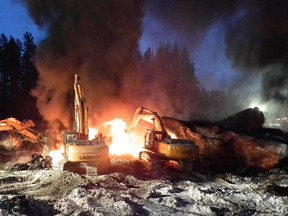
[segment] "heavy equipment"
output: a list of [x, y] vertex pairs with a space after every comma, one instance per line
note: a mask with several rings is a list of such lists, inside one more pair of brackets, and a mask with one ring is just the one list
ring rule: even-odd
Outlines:
[[73, 131], [64, 131], [64, 156], [67, 162], [64, 164], [63, 169], [66, 170], [84, 175], [94, 175], [106, 173], [109, 169], [110, 165], [109, 151], [109, 147], [105, 143], [103, 139], [101, 134], [97, 135], [94, 139], [90, 140], [89, 141], [88, 113], [88, 109], [82, 87], [80, 83], [80, 78], [78, 74], [75, 74], [74, 81], [74, 122]]
[[288, 136], [287, 132], [277, 129], [264, 127], [265, 117], [262, 111], [256, 107], [243, 110], [221, 120], [213, 121], [196, 119], [198, 120], [183, 121], [167, 117], [162, 117], [165, 126], [168, 131], [173, 131], [174, 135], [181, 139], [189, 139], [195, 142], [199, 148], [199, 158], [194, 167], [201, 171], [210, 170], [236, 170], [239, 168], [246, 167], [267, 170], [280, 166], [285, 166], [284, 162], [288, 160]]
[[49, 153], [49, 152], [52, 147], [53, 143], [51, 139], [47, 136], [42, 133], [36, 131], [31, 128], [35, 126], [33, 120], [27, 120], [26, 122], [22, 122], [14, 118], [11, 117], [6, 119], [0, 120], [0, 162], [11, 162], [15, 160], [18, 161], [21, 156], [29, 156], [34, 153], [41, 154], [45, 154]]
[[193, 161], [197, 159], [199, 150], [198, 146], [192, 141], [188, 139], [173, 139], [168, 133], [166, 129], [160, 116], [155, 112], [142, 107], [137, 108], [128, 125], [126, 129], [126, 133], [131, 133], [134, 129], [140, 122], [142, 120], [153, 124], [153, 129], [147, 129], [144, 138], [144, 144], [143, 151], [140, 151], [139, 155], [139, 159], [145, 162], [147, 162], [153, 166], [160, 166], [164, 165], [168, 167], [172, 165], [172, 166], [185, 171], [192, 171], [193, 165]]

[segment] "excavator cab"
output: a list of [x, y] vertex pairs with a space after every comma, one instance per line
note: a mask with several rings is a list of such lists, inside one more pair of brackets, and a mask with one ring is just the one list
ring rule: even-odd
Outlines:
[[153, 149], [154, 139], [154, 134], [152, 130], [147, 130], [144, 138], [144, 147], [148, 149]]
[[152, 129], [147, 129], [144, 139], [144, 147], [148, 149], [150, 149], [152, 150], [154, 146], [155, 141], [161, 141], [167, 139], [167, 138], [170, 139], [170, 137], [166, 132], [154, 130], [155, 129], [150, 130]]

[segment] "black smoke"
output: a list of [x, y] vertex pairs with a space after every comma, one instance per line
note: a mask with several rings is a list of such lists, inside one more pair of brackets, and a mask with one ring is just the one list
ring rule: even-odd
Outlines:
[[[182, 42], [195, 48], [203, 42], [205, 34], [215, 25], [222, 25], [225, 36], [226, 49], [225, 51], [226, 55], [231, 62], [236, 70], [242, 72], [243, 76], [239, 83], [236, 83], [232, 86], [240, 85], [245, 88], [248, 87], [249, 79], [257, 74], [262, 75], [262, 98], [268, 101], [272, 101], [283, 105], [287, 105], [288, 91], [287, 61], [288, 53], [288, 1], [284, 0], [278, 0], [274, 1], [268, 0], [246, 0], [242, 1], [236, 0], [184, 0], [180, 1], [176, 0], [160, 0], [156, 1], [150, 0], [147, 9], [147, 13], [157, 19], [168, 31], [162, 35], [167, 35], [171, 32], [175, 32], [178, 36], [177, 40]], [[211, 62], [211, 70], [213, 70], [213, 62]]]
[[[40, 113], [49, 121], [60, 119], [67, 126], [69, 121], [67, 101], [72, 90], [73, 75], [79, 72], [86, 95], [89, 107], [93, 111], [106, 113], [109, 115], [113, 107], [117, 106], [116, 112], [126, 108], [123, 104], [123, 100], [131, 100], [131, 92], [137, 92], [139, 88], [146, 88], [136, 85], [137, 75], [132, 59], [142, 35], [142, 21], [145, 16], [155, 17], [164, 27], [163, 40], [165, 42], [165, 36], [172, 32], [188, 45], [196, 47], [203, 43], [206, 33], [216, 25], [222, 25], [225, 37], [226, 55], [236, 69], [246, 76], [232, 86], [240, 85], [245, 88], [250, 78], [258, 74], [262, 75], [262, 97], [268, 101], [274, 101], [283, 105], [287, 105], [288, 85], [286, 73], [287, 67], [288, 1], [284, 0], [212, 0], [88, 0], [73, 0], [65, 1], [49, 0], [45, 1], [33, 0], [24, 0], [25, 4], [37, 25], [47, 30], [47, 38], [42, 41], [36, 54], [36, 64], [41, 76], [33, 93], [37, 100]], [[213, 62], [211, 62], [211, 70], [213, 70]]]
[[69, 103], [69, 95], [73, 90], [73, 78], [75, 73], [79, 74], [91, 114], [98, 112], [98, 114], [89, 118], [93, 121], [97, 121], [102, 112], [111, 113], [113, 102], [113, 108], [118, 105], [117, 109], [121, 111], [121, 90], [126, 79], [133, 79], [133, 56], [138, 47], [138, 42], [142, 35], [141, 22], [144, 12], [144, 0], [108, 0], [71, 0], [67, 1], [49, 0], [44, 1], [34, 0], [25, 0], [24, 2], [36, 24], [47, 32], [47, 36], [40, 44], [36, 54], [36, 65], [40, 74], [40, 78], [38, 82], [37, 88], [33, 90], [33, 94], [37, 99], [38, 108], [45, 120], [52, 122], [59, 119], [64, 125], [68, 127], [70, 110]]
[[262, 74], [262, 82], [263, 96], [267, 99], [277, 100], [283, 104], [287, 104], [288, 94], [288, 79], [287, 74], [288, 64], [288, 16], [287, 12], [288, 6], [288, 2], [284, 0], [266, 1], [247, 1], [247, 4], [237, 13], [243, 13], [232, 22], [227, 25], [227, 33], [226, 37], [227, 47], [226, 54], [233, 62], [235, 67], [244, 72], [249, 73], [258, 73]]

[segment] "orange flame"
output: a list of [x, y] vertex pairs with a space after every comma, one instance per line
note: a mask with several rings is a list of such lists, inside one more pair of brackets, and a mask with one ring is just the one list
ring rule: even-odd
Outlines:
[[112, 142], [109, 148], [110, 150], [110, 154], [115, 155], [119, 155], [130, 154], [134, 156], [134, 157], [138, 157], [139, 152], [141, 148], [140, 146], [136, 145], [135, 138], [130, 136], [125, 132], [126, 126], [126, 122], [121, 119], [117, 118], [115, 119], [104, 123], [104, 127], [109, 127], [110, 131], [110, 135], [112, 138]]
[[57, 149], [50, 151], [48, 155], [52, 158], [52, 165], [54, 168], [57, 167], [63, 168], [59, 166], [61, 166], [61, 162], [65, 161], [64, 160], [64, 155], [63, 157], [64, 151], [64, 146], [60, 147], [59, 149]]
[[[129, 154], [137, 158], [142, 147], [143, 139], [144, 138], [134, 133], [128, 134], [125, 132], [126, 126], [126, 122], [119, 118], [115, 118], [115, 119], [104, 123], [103, 125], [107, 130], [104, 135], [106, 137], [111, 137], [112, 141], [109, 146], [109, 150], [111, 155], [122, 155]], [[60, 167], [63, 162], [64, 158], [63, 153], [64, 155], [64, 145], [61, 148], [50, 151], [49, 156], [53, 157], [52, 158], [53, 167]], [[99, 130], [95, 128], [89, 128], [89, 140], [92, 140], [99, 134]], [[106, 143], [107, 145], [110, 143]]]
[[89, 140], [93, 140], [99, 132], [99, 130], [94, 128], [89, 128]]

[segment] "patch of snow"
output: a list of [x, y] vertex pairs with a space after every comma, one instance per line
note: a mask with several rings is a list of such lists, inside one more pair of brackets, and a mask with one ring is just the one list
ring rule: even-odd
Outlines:
[[200, 181], [181, 179], [174, 180], [163, 176], [158, 178], [143, 179], [136, 175], [115, 172], [108, 175], [92, 176], [81, 176], [77, 174], [60, 170], [32, 170], [28, 171], [0, 171], [0, 215], [31, 215], [31, 212], [35, 212], [39, 215], [182, 215], [258, 215], [288, 215], [288, 194], [279, 194], [273, 189], [273, 185], [280, 186], [287, 190], [288, 180], [288, 174], [279, 172], [248, 177], [242, 177], [231, 174], [223, 174]]

